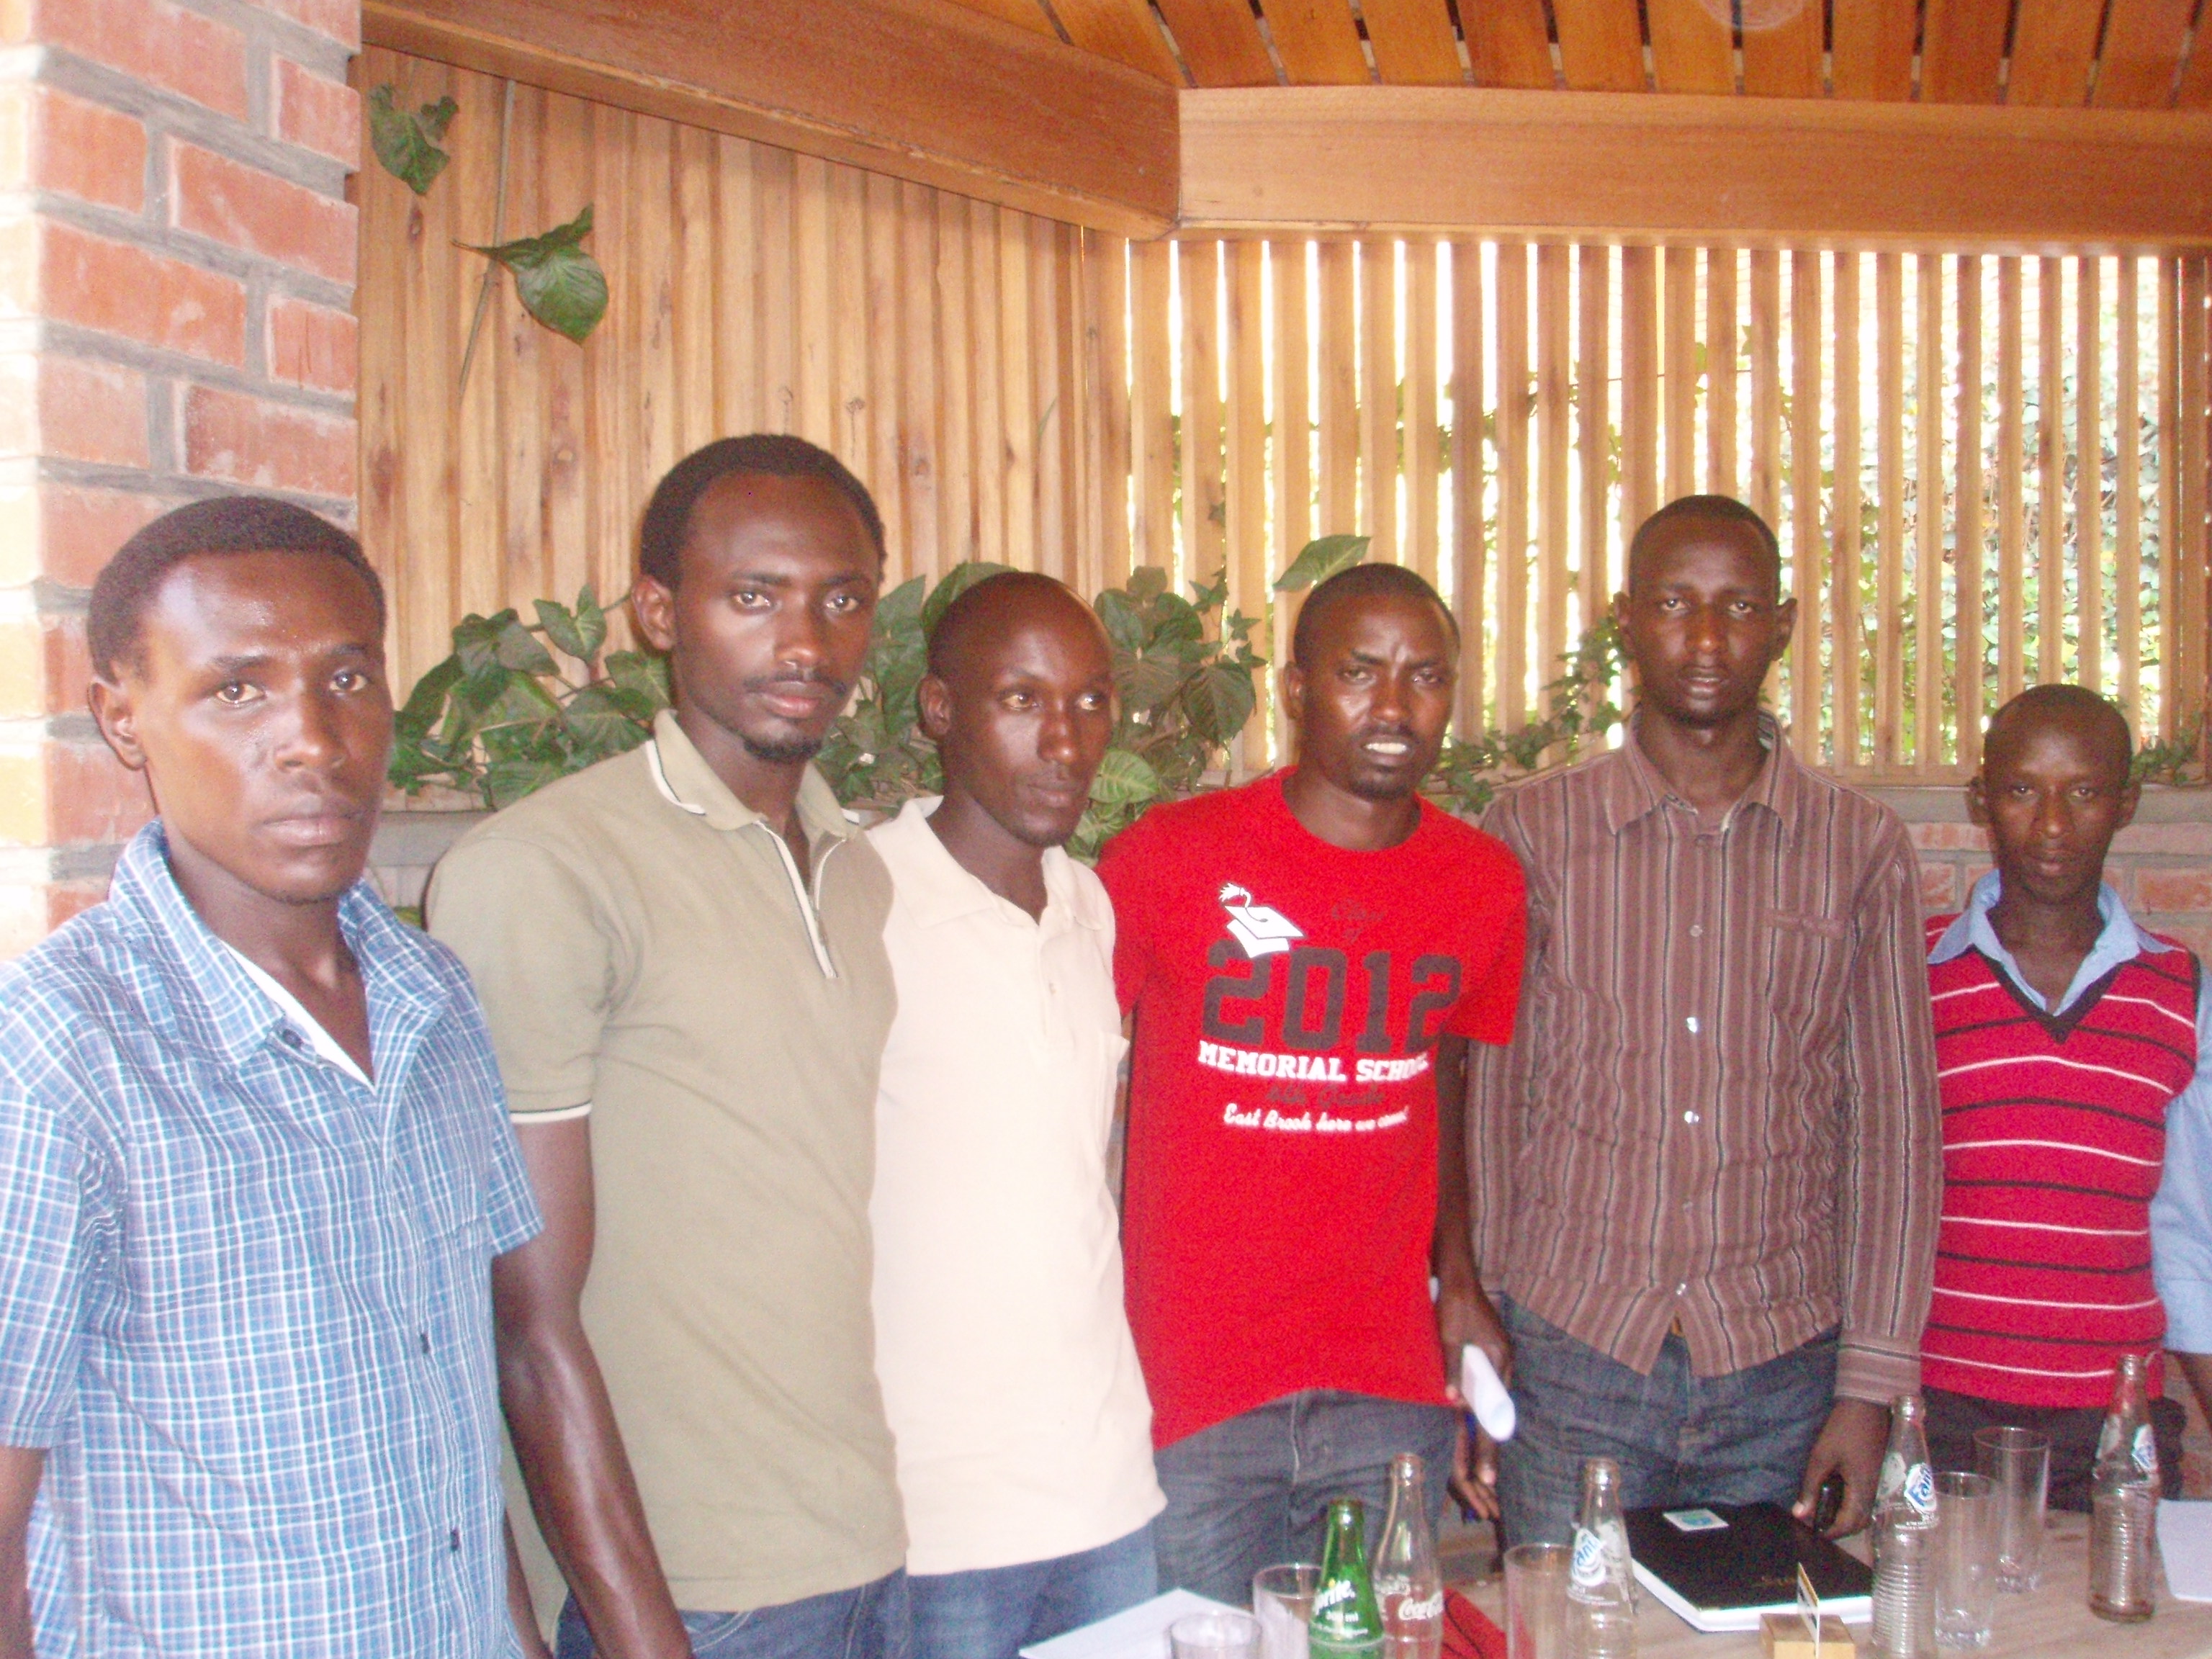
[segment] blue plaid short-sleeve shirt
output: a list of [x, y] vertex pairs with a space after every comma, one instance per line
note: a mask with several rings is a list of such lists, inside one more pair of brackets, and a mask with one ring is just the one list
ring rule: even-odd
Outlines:
[[538, 1230], [477, 998], [452, 953], [395, 919], [363, 884], [343, 900], [340, 923], [366, 982], [374, 1083], [367, 1086], [319, 1057], [193, 912], [173, 882], [158, 822], [125, 850], [108, 898], [0, 973], [0, 1443], [47, 1451], [30, 1538], [30, 1584], [40, 1658], [143, 1654], [316, 1655], [320, 1659], [502, 1659], [516, 1651], [507, 1614], [489, 1262]]

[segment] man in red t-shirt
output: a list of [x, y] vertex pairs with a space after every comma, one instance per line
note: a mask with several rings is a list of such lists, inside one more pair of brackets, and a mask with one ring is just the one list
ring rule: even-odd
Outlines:
[[1504, 846], [1419, 799], [1452, 709], [1458, 641], [1451, 616], [1429, 584], [1401, 566], [1357, 566], [1316, 587], [1297, 621], [1283, 695], [1300, 735], [1299, 765], [1254, 783], [1155, 810], [1110, 845], [1098, 870], [1116, 906], [1116, 985], [1135, 1022], [1123, 1226], [1129, 1316], [1152, 1400], [1156, 1462], [1169, 1506], [1156, 1525], [1163, 1583], [1241, 1603], [1258, 1567], [1316, 1556], [1328, 1498], [1361, 1497], [1379, 1527], [1390, 1456], [1413, 1449], [1425, 1459], [1432, 1519], [1450, 1472], [1456, 1423], [1446, 1387], [1468, 1341], [1504, 1362], [1505, 1340], [1472, 1261], [1463, 1120], [1466, 1043], [1508, 1040], [1517, 999], [1524, 926], [1522, 873]]

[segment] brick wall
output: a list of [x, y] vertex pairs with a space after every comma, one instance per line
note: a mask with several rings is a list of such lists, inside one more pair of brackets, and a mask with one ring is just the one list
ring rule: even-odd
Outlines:
[[355, 516], [355, 210], [346, 190], [361, 146], [358, 100], [345, 77], [359, 41], [359, 0], [0, 0], [0, 958], [15, 954], [102, 893], [117, 848], [149, 814], [143, 790], [102, 748], [84, 708], [83, 606], [91, 577], [123, 538], [168, 506], [239, 487], [280, 494], [347, 522]]

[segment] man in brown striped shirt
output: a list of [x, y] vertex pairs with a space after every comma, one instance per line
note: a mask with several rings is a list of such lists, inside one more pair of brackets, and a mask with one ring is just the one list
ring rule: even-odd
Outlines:
[[1628, 1505], [1795, 1501], [1804, 1514], [1832, 1472], [1846, 1484], [1835, 1534], [1863, 1524], [1886, 1437], [1888, 1399], [1916, 1387], [1941, 1188], [1940, 1137], [1915, 857], [1892, 811], [1807, 769], [1758, 699], [1792, 631], [1773, 531], [1741, 502], [1702, 495], [1673, 502], [1638, 531], [1615, 615], [1638, 681], [1638, 708], [1621, 749], [1522, 786], [1497, 802], [1486, 822], [1526, 868], [1530, 915], [1524, 997], [1513, 1043], [1479, 1056], [1469, 1081], [1478, 1256], [1511, 1340], [1519, 1433], [1496, 1455], [1496, 1492], [1511, 1540], [1564, 1540], [1571, 1528], [1583, 1458], [1619, 1458]]

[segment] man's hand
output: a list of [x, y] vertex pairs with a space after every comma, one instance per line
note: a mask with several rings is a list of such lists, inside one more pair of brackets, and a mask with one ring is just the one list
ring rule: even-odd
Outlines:
[[[1462, 1347], [1469, 1344], [1481, 1349], [1504, 1381], [1510, 1384], [1511, 1346], [1495, 1308], [1478, 1284], [1440, 1289], [1437, 1309], [1448, 1395], [1463, 1411], [1467, 1404], [1459, 1385]], [[1455, 1496], [1482, 1518], [1498, 1518], [1496, 1443], [1478, 1427], [1471, 1435], [1463, 1420], [1455, 1442], [1450, 1489]]]
[[1838, 1539], [1863, 1528], [1870, 1518], [1875, 1486], [1890, 1428], [1888, 1408], [1873, 1401], [1838, 1398], [1811, 1450], [1799, 1497], [1792, 1513], [1808, 1522], [1814, 1516], [1820, 1488], [1831, 1474], [1839, 1474], [1846, 1483], [1844, 1500], [1826, 1535]]

